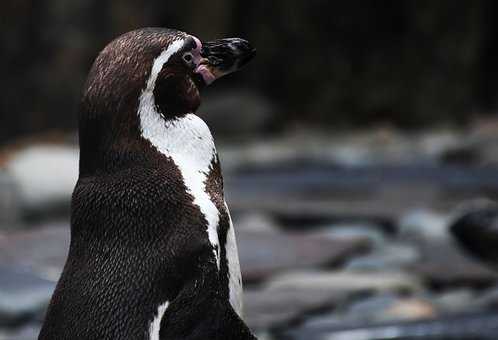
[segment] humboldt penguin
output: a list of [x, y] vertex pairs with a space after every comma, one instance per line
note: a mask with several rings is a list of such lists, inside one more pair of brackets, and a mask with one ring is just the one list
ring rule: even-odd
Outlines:
[[246, 40], [235, 38], [202, 42], [195, 36], [176, 30], [160, 28], [144, 28], [124, 34], [110, 43], [100, 52], [89, 73], [84, 89], [79, 112], [79, 129], [80, 151], [79, 177], [72, 196], [71, 211], [71, 240], [67, 260], [49, 306], [39, 340], [107, 339], [112, 340], [229, 339], [255, 339], [242, 318], [242, 284], [234, 229], [224, 197], [222, 173], [213, 138], [206, 123], [195, 114], [200, 104], [200, 90], [218, 78], [241, 68], [255, 55], [255, 51]]

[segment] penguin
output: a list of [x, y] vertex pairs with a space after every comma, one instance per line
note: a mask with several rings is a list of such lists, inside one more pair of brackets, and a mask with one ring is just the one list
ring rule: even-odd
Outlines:
[[450, 225], [449, 229], [453, 237], [464, 251], [476, 259], [481, 261], [494, 270], [498, 270], [498, 205], [487, 202], [478, 204], [476, 203], [465, 211], [457, 216]]
[[67, 260], [53, 295], [38, 340], [112, 339], [117, 340], [229, 339], [256, 339], [242, 319], [242, 284], [234, 229], [224, 197], [222, 173], [213, 138], [206, 123], [195, 114], [200, 104], [200, 91], [215, 80], [239, 69], [255, 56], [255, 50], [247, 41], [238, 38], [222, 39], [202, 43], [197, 37], [177, 30], [161, 28], [144, 28], [126, 33], [109, 43], [98, 55], [88, 75], [79, 109], [79, 132], [80, 152], [79, 175], [71, 200], [71, 239]]

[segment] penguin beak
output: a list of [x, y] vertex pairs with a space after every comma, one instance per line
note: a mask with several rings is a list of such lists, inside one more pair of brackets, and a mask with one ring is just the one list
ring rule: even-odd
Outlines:
[[227, 74], [237, 71], [249, 62], [256, 55], [256, 51], [246, 40], [238, 38], [227, 38], [202, 43], [200, 63], [193, 72], [200, 75], [207, 86], [215, 80]]

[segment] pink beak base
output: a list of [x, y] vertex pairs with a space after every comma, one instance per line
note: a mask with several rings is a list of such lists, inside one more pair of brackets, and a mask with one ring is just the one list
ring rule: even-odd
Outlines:
[[212, 83], [217, 78], [211, 71], [205, 63], [203, 63], [204, 59], [201, 55], [202, 44], [200, 40], [196, 37], [192, 36], [196, 43], [196, 48], [193, 52], [193, 53], [195, 60], [197, 66], [194, 72], [201, 75], [203, 79], [207, 86], [208, 85]]

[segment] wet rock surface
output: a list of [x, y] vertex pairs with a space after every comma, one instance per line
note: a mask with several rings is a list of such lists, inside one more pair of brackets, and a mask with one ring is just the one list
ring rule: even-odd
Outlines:
[[[332, 339], [345, 340], [404, 339], [465, 339], [490, 340], [498, 338], [498, 273], [489, 261], [483, 261], [455, 240], [457, 218], [466, 215], [459, 210], [461, 203], [475, 198], [498, 197], [498, 171], [481, 163], [492, 164], [493, 137], [477, 129], [472, 134], [472, 143], [462, 140], [462, 132], [427, 133], [420, 135], [405, 135], [386, 129], [331, 138], [295, 133], [270, 140], [220, 146], [220, 155], [225, 166], [227, 200], [230, 205], [236, 229], [245, 289], [245, 320], [261, 339]], [[11, 159], [33, 168], [44, 167], [33, 179], [25, 176], [26, 166], [9, 165], [0, 171], [0, 340], [31, 340], [36, 338], [50, 295], [64, 263], [69, 244], [69, 225], [67, 211], [52, 208], [67, 206], [75, 174], [77, 156], [73, 146], [63, 150], [55, 148], [31, 149]], [[466, 218], [461, 225], [475, 249], [485, 250], [493, 257], [494, 220], [480, 214]], [[463, 161], [457, 151], [473, 147], [482, 151]], [[47, 165], [52, 161], [62, 167], [56, 172]], [[268, 124], [261, 117], [253, 124]], [[59, 172], [66, 177], [58, 182]], [[37, 181], [32, 188], [28, 181]]]

